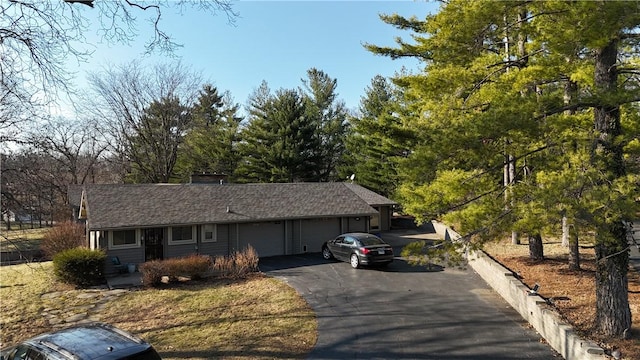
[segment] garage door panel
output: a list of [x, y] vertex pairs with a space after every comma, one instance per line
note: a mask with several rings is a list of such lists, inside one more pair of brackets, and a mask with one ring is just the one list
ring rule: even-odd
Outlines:
[[326, 241], [334, 238], [341, 233], [340, 228], [340, 218], [329, 218], [325, 219], [311, 219], [302, 221], [301, 240], [301, 251], [304, 252], [304, 247], [306, 244], [306, 252], [320, 252], [322, 244]]
[[281, 255], [285, 255], [284, 246], [284, 227], [283, 222], [262, 222], [258, 223], [242, 224], [239, 227], [239, 241], [240, 249], [244, 249], [247, 245], [251, 245], [258, 253], [259, 257], [263, 257]]

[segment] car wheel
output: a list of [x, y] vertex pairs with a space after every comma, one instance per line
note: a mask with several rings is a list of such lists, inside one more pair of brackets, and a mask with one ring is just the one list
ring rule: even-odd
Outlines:
[[324, 246], [322, 250], [322, 255], [325, 260], [329, 260], [333, 259], [333, 255], [327, 246]]
[[360, 262], [358, 257], [357, 254], [352, 254], [350, 258], [350, 263], [352, 267], [352, 268], [356, 269], [360, 266]]

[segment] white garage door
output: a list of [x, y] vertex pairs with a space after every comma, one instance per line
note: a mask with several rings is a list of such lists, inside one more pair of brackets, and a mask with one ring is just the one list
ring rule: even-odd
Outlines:
[[281, 255], [285, 255], [284, 244], [284, 222], [261, 222], [259, 223], [239, 224], [239, 236], [240, 250], [244, 249], [247, 245], [251, 245], [258, 253], [259, 257], [263, 257]]

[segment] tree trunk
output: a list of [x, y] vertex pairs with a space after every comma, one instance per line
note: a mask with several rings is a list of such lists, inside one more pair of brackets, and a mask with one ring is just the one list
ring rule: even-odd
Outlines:
[[569, 230], [571, 236], [571, 240], [569, 240], [569, 259], [568, 263], [569, 267], [569, 270], [576, 271], [581, 270], [580, 260], [579, 245], [579, 240], [578, 229], [575, 224]]
[[536, 261], [540, 261], [544, 260], [544, 256], [542, 238], [540, 233], [529, 235], [529, 255], [530, 259]]
[[570, 245], [569, 236], [569, 229], [567, 216], [564, 213], [562, 216], [562, 246], [567, 247], [571, 246]]
[[[597, 229], [596, 238], [596, 328], [606, 336], [615, 337], [623, 337], [627, 335], [632, 323], [628, 297], [628, 281], [627, 274], [629, 262], [629, 256], [626, 232], [622, 219], [617, 217], [603, 219]], [[595, 58], [595, 86], [601, 98], [600, 104], [594, 107], [594, 127], [598, 133], [594, 143], [593, 164], [604, 173], [609, 174], [609, 179], [602, 179], [608, 182], [624, 175], [625, 171], [621, 147], [614, 139], [621, 134], [620, 117], [620, 107], [607, 102], [608, 95], [616, 90], [617, 84], [617, 70], [616, 65], [618, 40], [611, 40], [608, 44], [597, 52]]]
[[[572, 103], [578, 92], [578, 86], [576, 82], [569, 80], [565, 83], [563, 101], [565, 105], [569, 105]], [[562, 210], [562, 245], [568, 248], [571, 244], [569, 239], [570, 235], [569, 233], [570, 231], [566, 214], [566, 210]], [[581, 268], [580, 267], [579, 262], [579, 253], [573, 254], [574, 255], [578, 255], [574, 258], [578, 261], [577, 265], [577, 269]], [[564, 114], [571, 115], [575, 114], [575, 110], [567, 110]], [[571, 252], [570, 257], [569, 269], [573, 268], [574, 266], [571, 261]], [[577, 231], [575, 235], [576, 241], [578, 238]], [[572, 252], [574, 250], [572, 245], [570, 251]], [[577, 145], [574, 148], [575, 151], [577, 149]], [[576, 243], [576, 250], [577, 248], [577, 241]], [[567, 61], [571, 61], [569, 58]]]
[[[597, 329], [607, 336], [625, 338], [629, 335], [632, 321], [628, 298], [628, 281], [627, 274], [629, 263], [628, 245], [618, 240], [626, 238], [626, 233], [622, 222], [609, 225], [608, 239], [602, 238], [598, 240], [595, 248], [597, 261], [596, 268], [596, 323]], [[602, 236], [599, 232], [598, 237]]]

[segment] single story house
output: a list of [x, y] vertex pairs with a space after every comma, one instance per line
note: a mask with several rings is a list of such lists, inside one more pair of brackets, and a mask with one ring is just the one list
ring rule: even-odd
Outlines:
[[[348, 183], [284, 183], [232, 184], [192, 183], [188, 184], [89, 184], [69, 189], [69, 199], [76, 212], [76, 218], [85, 223], [88, 248], [105, 250], [109, 257], [118, 256], [122, 263], [138, 264], [150, 260], [184, 256], [189, 254], [226, 255], [251, 245], [261, 257], [321, 251], [323, 242], [345, 232], [379, 232], [389, 229], [395, 202], [356, 184]], [[109, 262], [106, 272], [111, 274], [115, 270]]]

